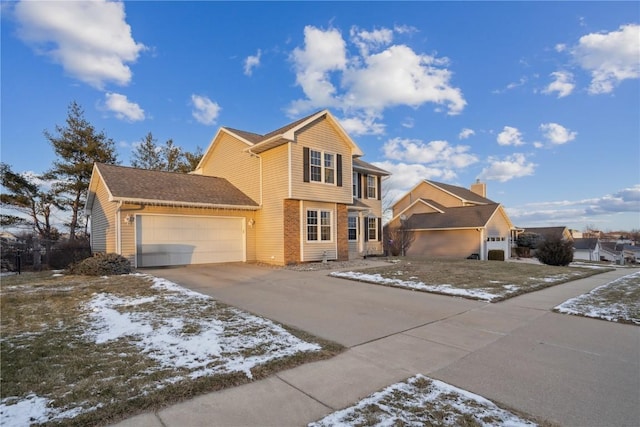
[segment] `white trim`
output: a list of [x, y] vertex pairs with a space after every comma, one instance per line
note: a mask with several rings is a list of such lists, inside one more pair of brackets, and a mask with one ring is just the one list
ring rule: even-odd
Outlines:
[[397, 215], [391, 218], [390, 222], [395, 220], [412, 207], [417, 203], [422, 203], [434, 209], [440, 213], [444, 213], [446, 212], [442, 210], [420, 198], [418, 198], [418, 199], [414, 201], [404, 209]]
[[299, 206], [300, 228], [299, 232], [300, 236], [299, 235], [300, 253], [300, 260], [303, 261], [305, 260], [304, 255], [304, 249], [306, 230], [306, 218], [304, 218], [304, 204], [302, 200], [299, 200]]
[[162, 206], [185, 207], [212, 208], [210, 209], [239, 210], [247, 210], [252, 211], [260, 209], [260, 206], [236, 205], [193, 202], [170, 201], [166, 200], [147, 199], [137, 198], [120, 197], [112, 198], [110, 197], [109, 201], [114, 202], [136, 203], [140, 204]]
[[[336, 213], [334, 207], [334, 210], [323, 208], [304, 208], [304, 241], [309, 244], [324, 244], [333, 243], [337, 240], [334, 235], [335, 225], [334, 217]], [[317, 240], [308, 240], [308, 213], [311, 211], [318, 213], [317, 219], [318, 223], [316, 224], [317, 230]], [[330, 240], [322, 240], [322, 212], [329, 213]]]
[[293, 176], [292, 167], [292, 143], [290, 142], [286, 145], [288, 145], [288, 172], [287, 170], [288, 178], [288, 198], [292, 198], [292, 174]]

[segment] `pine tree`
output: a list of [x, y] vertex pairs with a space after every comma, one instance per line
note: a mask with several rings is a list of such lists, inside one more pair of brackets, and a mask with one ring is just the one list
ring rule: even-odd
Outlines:
[[153, 136], [151, 132], [149, 132], [139, 145], [138, 144], [132, 154], [131, 165], [137, 168], [152, 170], [166, 170], [165, 162], [163, 160], [162, 149], [157, 145], [157, 141]]
[[52, 169], [45, 174], [47, 178], [60, 180], [53, 186], [56, 194], [65, 196], [64, 206], [69, 207], [72, 215], [69, 225], [69, 239], [75, 239], [80, 219], [79, 212], [84, 205], [88, 186], [90, 181], [94, 162], [113, 164], [118, 163], [113, 140], [107, 137], [103, 131], [99, 132], [85, 119], [83, 110], [79, 104], [74, 101], [68, 106], [68, 114], [65, 126], [55, 125], [55, 135], [45, 130], [44, 135], [50, 142], [58, 158], [54, 161]]

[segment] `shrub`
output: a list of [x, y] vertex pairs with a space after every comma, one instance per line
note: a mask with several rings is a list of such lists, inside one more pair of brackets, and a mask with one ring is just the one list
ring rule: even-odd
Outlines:
[[55, 269], [66, 269], [72, 264], [77, 263], [91, 256], [91, 248], [87, 239], [77, 239], [75, 240], [70, 240], [57, 244], [52, 250], [50, 255], [49, 266]]
[[535, 255], [541, 263], [554, 266], [566, 266], [573, 261], [573, 243], [570, 241], [566, 241], [557, 237], [548, 238], [538, 244]]
[[415, 240], [415, 235], [414, 231], [405, 227], [394, 226], [386, 225], [384, 228], [384, 241], [383, 243], [385, 252], [389, 255], [394, 256], [398, 256], [406, 253], [409, 248]]
[[543, 239], [541, 235], [537, 233], [527, 232], [523, 232], [517, 237], [516, 242], [517, 246], [525, 248], [536, 249], [537, 246]]
[[112, 253], [107, 254], [97, 254], [91, 258], [87, 258], [80, 262], [71, 266], [69, 271], [72, 274], [98, 276], [127, 274], [132, 271], [131, 264], [128, 259], [118, 254]]
[[505, 259], [505, 255], [503, 250], [489, 250], [488, 253], [488, 260], [493, 260], [504, 261]]

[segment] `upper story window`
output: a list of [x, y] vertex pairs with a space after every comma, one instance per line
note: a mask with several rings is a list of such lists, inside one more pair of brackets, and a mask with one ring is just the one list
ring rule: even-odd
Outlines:
[[367, 178], [367, 197], [371, 199], [373, 199], [377, 198], [377, 177], [373, 175], [368, 175]]
[[353, 174], [352, 181], [352, 188], [353, 196], [354, 198], [358, 198], [358, 188], [359, 184], [358, 180], [359, 176], [358, 173], [354, 172]]
[[317, 182], [340, 186], [342, 186], [341, 178], [341, 155], [305, 148], [304, 151], [305, 161], [304, 182]]

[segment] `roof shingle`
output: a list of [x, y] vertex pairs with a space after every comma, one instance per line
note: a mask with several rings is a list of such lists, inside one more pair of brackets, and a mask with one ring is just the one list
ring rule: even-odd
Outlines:
[[407, 222], [410, 229], [440, 229], [461, 228], [484, 227], [500, 205], [495, 203], [484, 205], [456, 207], [448, 208], [444, 208], [444, 213], [421, 213], [412, 215]]

